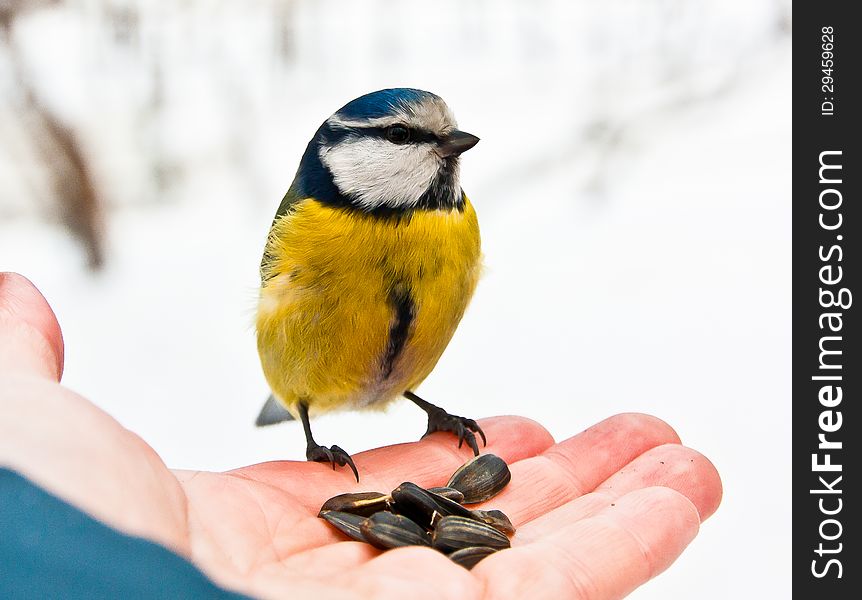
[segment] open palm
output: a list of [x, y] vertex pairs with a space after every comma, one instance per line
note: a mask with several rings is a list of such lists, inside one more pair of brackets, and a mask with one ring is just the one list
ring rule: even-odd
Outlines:
[[480, 421], [489, 441], [487, 449], [508, 461], [513, 476], [509, 486], [486, 505], [503, 510], [518, 529], [510, 549], [494, 554], [468, 572], [432, 549], [414, 547], [382, 552], [362, 543], [349, 540], [315, 515], [328, 497], [348, 491], [389, 491], [405, 480], [424, 486], [442, 485], [453, 471], [473, 454], [467, 449], [458, 450], [454, 437], [439, 432], [419, 442], [370, 450], [353, 456], [363, 480], [358, 485], [348, 470], [334, 471], [319, 463], [283, 461], [258, 464], [225, 473], [169, 470], [149, 446], [85, 399], [58, 384], [63, 352], [60, 333], [50, 309], [35, 289], [21, 276], [0, 275], [0, 460], [51, 491], [120, 530], [154, 540], [189, 558], [213, 579], [229, 588], [264, 597], [365, 598], [399, 597], [447, 599], [492, 598], [620, 598], [670, 565], [697, 533], [700, 522], [716, 511], [722, 489], [716, 470], [703, 455], [682, 446], [670, 426], [651, 416], [632, 414], [614, 416], [559, 444], [537, 423], [520, 417], [497, 417]]

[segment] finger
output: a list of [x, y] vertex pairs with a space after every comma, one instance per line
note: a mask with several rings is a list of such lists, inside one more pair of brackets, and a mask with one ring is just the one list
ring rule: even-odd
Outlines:
[[[631, 492], [593, 516], [559, 528], [554, 534], [536, 542], [494, 554], [479, 563], [472, 571], [485, 583], [486, 596], [494, 598], [555, 597], [583, 600], [603, 600], [622, 597], [667, 568], [673, 562], [696, 535], [699, 525], [697, 509], [685, 496], [669, 488], [651, 487]], [[541, 582], [537, 584], [536, 573], [541, 573]], [[539, 584], [546, 594], [536, 590]]]
[[[350, 473], [334, 472], [309, 462], [275, 461], [244, 468], [237, 471], [243, 475], [289, 491], [304, 490], [297, 499], [316, 513], [324, 501], [333, 495], [354, 491], [375, 491], [388, 492], [404, 481], [411, 481], [426, 487], [443, 485], [457, 468], [472, 457], [472, 451], [466, 449], [459, 451], [451, 435], [437, 432], [416, 442], [383, 447], [357, 454], [353, 456], [362, 480], [357, 484]], [[481, 423], [489, 438], [486, 452], [496, 454], [510, 463], [538, 454], [551, 446], [553, 439], [543, 427], [534, 421], [521, 417], [508, 416], [483, 419]]]
[[671, 488], [687, 497], [697, 507], [701, 522], [714, 513], [721, 499], [722, 487], [718, 472], [708, 459], [694, 450], [675, 444], [666, 444], [647, 451], [601, 484], [592, 492], [571, 501], [523, 525], [518, 529], [515, 540], [519, 543], [527, 543], [555, 533], [563, 525], [587, 518], [610, 506], [624, 495], [642, 488], [659, 486]]
[[36, 375], [58, 381], [62, 375], [63, 365], [63, 343], [61, 331], [54, 314], [44, 297], [28, 279], [16, 273], [0, 273], [0, 371], [19, 374], [23, 373]]
[[598, 492], [611, 491], [619, 496], [626, 492], [645, 487], [660, 486], [671, 488], [685, 495], [697, 508], [701, 522], [711, 516], [717, 509], [722, 497], [722, 483], [718, 472], [710, 460], [695, 450], [674, 444], [668, 444], [653, 449], [640, 456], [596, 488]]
[[539, 455], [521, 460], [510, 465], [512, 476], [511, 483], [497, 496], [486, 503], [488, 508], [496, 508], [505, 512], [516, 526], [527, 522], [595, 489], [598, 485], [644, 452], [660, 445], [678, 443], [679, 439], [675, 431], [662, 420], [648, 415], [633, 413], [625, 413], [608, 418], [573, 437], [552, 446]]

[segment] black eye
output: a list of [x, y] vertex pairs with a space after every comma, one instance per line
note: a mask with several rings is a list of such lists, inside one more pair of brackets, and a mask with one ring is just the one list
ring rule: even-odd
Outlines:
[[397, 144], [403, 144], [409, 141], [410, 137], [410, 130], [402, 125], [393, 125], [386, 128], [386, 138], [391, 142]]

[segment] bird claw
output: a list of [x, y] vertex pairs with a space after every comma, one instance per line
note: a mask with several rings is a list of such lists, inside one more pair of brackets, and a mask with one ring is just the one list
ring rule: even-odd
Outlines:
[[358, 483], [359, 479], [358, 471], [351, 457], [348, 453], [338, 446], [334, 445], [329, 448], [320, 445], [308, 446], [306, 454], [308, 461], [327, 463], [331, 464], [333, 471], [338, 466], [349, 466], [353, 473]]
[[449, 414], [445, 410], [435, 407], [434, 411], [429, 412], [427, 432], [422, 436], [424, 437], [438, 431], [447, 431], [453, 433], [458, 436], [458, 447], [461, 448], [465, 440], [472, 450], [475, 456], [479, 456], [479, 449], [474, 432], [479, 434], [483, 443], [483, 447], [487, 445], [485, 434], [475, 420]]

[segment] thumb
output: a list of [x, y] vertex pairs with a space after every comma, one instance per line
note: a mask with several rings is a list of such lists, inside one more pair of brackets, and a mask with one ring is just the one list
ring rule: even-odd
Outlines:
[[52, 309], [37, 288], [26, 278], [16, 273], [0, 273], [0, 374], [13, 373], [35, 375], [59, 381], [63, 370], [64, 347], [61, 330]]

